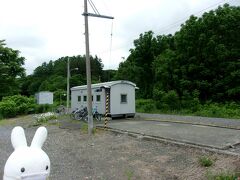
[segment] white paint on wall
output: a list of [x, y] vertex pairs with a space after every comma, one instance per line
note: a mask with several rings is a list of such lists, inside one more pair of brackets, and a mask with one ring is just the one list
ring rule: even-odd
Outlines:
[[[137, 88], [135, 84], [129, 81], [125, 81], [119, 80], [121, 81], [114, 81], [103, 83], [96, 84], [92, 84], [93, 107], [93, 110], [95, 107], [100, 114], [105, 114], [106, 96], [106, 88], [110, 88], [110, 114], [112, 115], [116, 115], [135, 114], [135, 89]], [[87, 96], [87, 86], [85, 85], [83, 86], [78, 86], [71, 88], [71, 110], [75, 110], [76, 108], [81, 109], [85, 107], [87, 107], [87, 101], [84, 101], [84, 96]], [[121, 102], [121, 95], [125, 96], [126, 100], [126, 102]], [[100, 97], [100, 101], [97, 101], [97, 96], [99, 95]], [[79, 100], [78, 96], [81, 96], [81, 101], [77, 101]]]

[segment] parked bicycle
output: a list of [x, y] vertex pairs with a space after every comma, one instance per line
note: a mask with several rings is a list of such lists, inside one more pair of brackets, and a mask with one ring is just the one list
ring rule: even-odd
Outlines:
[[87, 111], [87, 107], [82, 108], [84, 109], [79, 109], [74, 112], [73, 115], [72, 115], [74, 119], [78, 120], [82, 120], [86, 122], [88, 122], [87, 115], [88, 115]]
[[66, 107], [62, 105], [60, 105], [60, 107], [59, 105], [55, 111], [57, 114], [62, 115], [66, 114]]
[[80, 109], [77, 108], [70, 113], [70, 117], [71, 119], [75, 119], [75, 113]]
[[97, 111], [97, 107], [93, 108], [93, 113], [92, 111], [93, 117], [94, 118], [98, 121], [102, 121], [101, 120], [102, 115]]
[[[88, 122], [88, 114], [87, 107], [82, 108], [84, 109], [77, 109], [73, 111], [70, 115], [71, 118], [77, 120], [82, 120], [86, 122]], [[93, 111], [93, 118], [97, 120], [97, 121], [101, 121], [101, 117], [102, 115], [98, 112], [96, 108], [94, 108]]]

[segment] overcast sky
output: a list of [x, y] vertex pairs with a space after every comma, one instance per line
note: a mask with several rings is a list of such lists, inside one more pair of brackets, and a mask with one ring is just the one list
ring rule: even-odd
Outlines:
[[[0, 39], [5, 39], [8, 47], [21, 51], [21, 56], [26, 57], [25, 66], [27, 74], [31, 74], [35, 68], [45, 62], [57, 59], [64, 56], [85, 55], [84, 18], [82, 15], [84, 0], [0, 0]], [[92, 0], [100, 14], [113, 16], [114, 20], [105, 19], [90, 17], [89, 20], [90, 42], [90, 51], [92, 55], [96, 55], [101, 58], [104, 65], [104, 69], [117, 69], [120, 62], [129, 55], [129, 49], [133, 47], [133, 40], [138, 38], [141, 33], [152, 30], [156, 35], [174, 33], [189, 16], [193, 14], [199, 16], [205, 11], [217, 8], [217, 6], [227, 3], [234, 5], [240, 5], [240, 0]], [[93, 12], [89, 4], [89, 12]]]

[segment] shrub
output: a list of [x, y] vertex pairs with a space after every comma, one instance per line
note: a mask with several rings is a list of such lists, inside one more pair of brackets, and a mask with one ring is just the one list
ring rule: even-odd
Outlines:
[[0, 113], [2, 117], [2, 118], [6, 118], [15, 117], [17, 113], [16, 103], [14, 101], [8, 100], [4, 100], [6, 101], [1, 101], [0, 104]]
[[172, 90], [164, 94], [161, 100], [164, 103], [162, 104], [166, 104], [169, 108], [171, 110], [175, 110], [180, 108], [180, 103], [179, 98], [177, 94], [174, 90]]
[[47, 112], [52, 110], [52, 106], [48, 104], [39, 104], [35, 105], [35, 106], [34, 110], [35, 108], [35, 113], [42, 113]]
[[140, 99], [136, 100], [136, 108], [138, 112], [154, 112], [152, 111], [156, 110], [156, 106], [154, 101], [150, 99]]
[[240, 118], [240, 106], [234, 103], [222, 104], [215, 103], [209, 102], [201, 106], [201, 108], [195, 113], [196, 115], [212, 117], [232, 118]]
[[4, 97], [2, 101], [4, 102], [5, 101], [13, 101], [15, 103], [16, 107], [16, 114], [19, 115], [21, 114], [25, 114], [29, 113], [34, 106], [35, 102], [34, 104], [34, 100], [33, 98], [29, 98], [25, 96], [17, 95], [12, 96]]
[[34, 99], [35, 98], [29, 98], [25, 96], [17, 95], [13, 95], [15, 96], [4, 97], [0, 103], [0, 117], [3, 118], [16, 117], [14, 116], [19, 115], [31, 113], [42, 113], [50, 110], [50, 106], [48, 105], [36, 105]]
[[168, 112], [169, 111], [169, 107], [168, 104], [165, 103], [161, 101], [156, 101], [156, 108], [165, 112]]
[[154, 87], [153, 92], [153, 97], [154, 99], [159, 101], [160, 100], [161, 100], [165, 93], [164, 91], [157, 89], [159, 88]]
[[152, 112], [155, 108], [154, 102], [153, 104], [147, 104], [143, 106], [144, 113], [145, 112]]
[[188, 109], [190, 113], [193, 113], [198, 111], [201, 107], [201, 106], [200, 102], [198, 98], [193, 98], [191, 99], [183, 99], [181, 102], [181, 108], [184, 109]]

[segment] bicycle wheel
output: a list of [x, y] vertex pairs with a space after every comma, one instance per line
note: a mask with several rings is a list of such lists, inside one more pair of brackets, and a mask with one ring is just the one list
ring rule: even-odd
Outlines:
[[79, 120], [83, 119], [82, 118], [81, 113], [77, 112], [74, 114], [74, 119]]
[[74, 117], [75, 114], [72, 112], [70, 115], [71, 120], [72, 119], [75, 119], [75, 115]]
[[87, 115], [83, 117], [82, 116], [82, 120], [87, 123], [88, 123], [88, 115]]
[[97, 113], [95, 113], [95, 118], [97, 121], [101, 121], [101, 114]]

